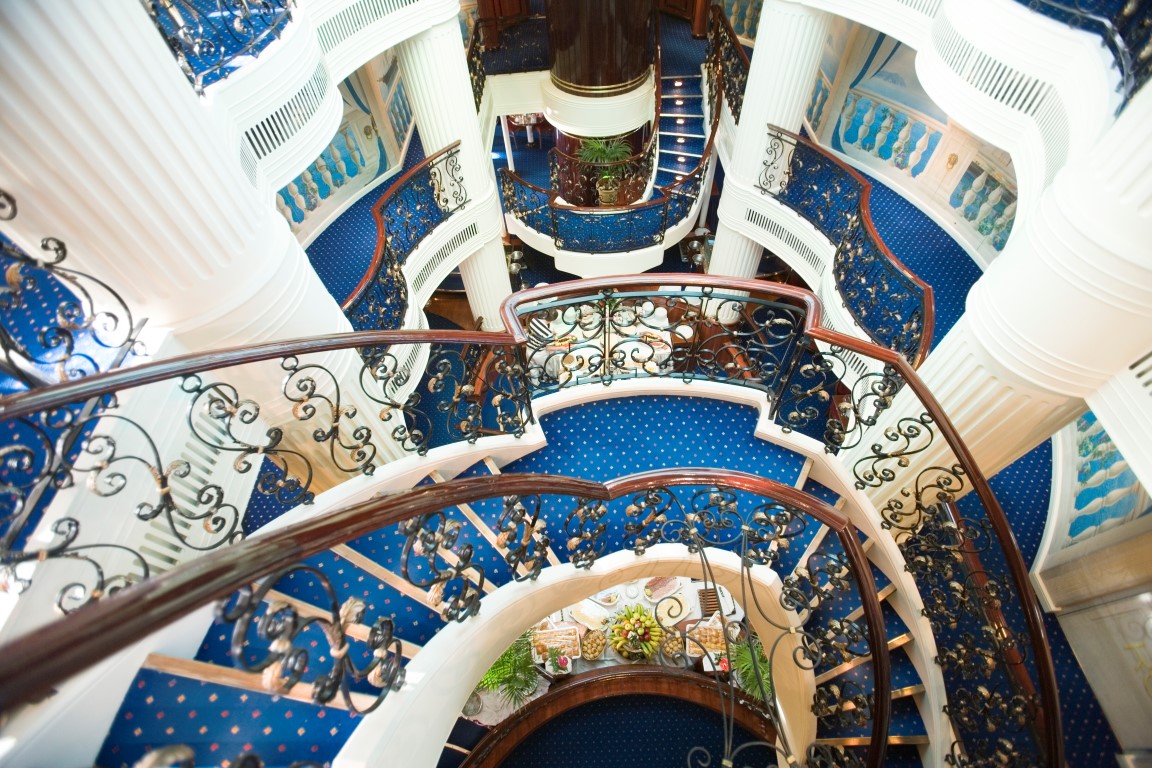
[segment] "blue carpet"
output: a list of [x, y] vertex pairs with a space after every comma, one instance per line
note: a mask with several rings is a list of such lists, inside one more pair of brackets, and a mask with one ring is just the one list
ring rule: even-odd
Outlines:
[[614, 398], [590, 403], [544, 416], [540, 421], [548, 440], [548, 446], [508, 465], [505, 471], [562, 474], [600, 481], [647, 470], [680, 467], [714, 467], [751, 473], [790, 485], [796, 481], [804, 457], [753, 436], [757, 413], [750, 407], [721, 401], [669, 396]]
[[871, 197], [871, 212], [876, 229], [893, 254], [913, 272], [933, 288], [935, 301], [935, 323], [932, 346], [935, 347], [963, 314], [967, 293], [982, 273], [979, 267], [956, 242], [953, 238], [917, 207], [873, 177], [869, 177], [873, 187]]
[[[621, 768], [625, 766], [679, 766], [697, 763], [687, 763], [688, 753], [695, 746], [707, 747], [717, 766], [722, 755], [723, 731], [721, 718], [711, 710], [674, 699], [636, 695], [602, 699], [577, 708], [545, 724], [523, 741], [502, 763], [503, 768], [578, 768]], [[739, 765], [775, 765], [775, 750], [751, 746], [741, 753]], [[754, 740], [751, 734], [736, 725], [733, 744], [738, 745]]]
[[[325, 286], [338, 303], [343, 303], [359, 283], [370, 265], [376, 249], [377, 227], [371, 209], [391, 184], [385, 181], [376, 189], [366, 194], [328, 226], [306, 249], [309, 260]], [[402, 169], [397, 173], [396, 179], [426, 158], [418, 133], [414, 131]]]

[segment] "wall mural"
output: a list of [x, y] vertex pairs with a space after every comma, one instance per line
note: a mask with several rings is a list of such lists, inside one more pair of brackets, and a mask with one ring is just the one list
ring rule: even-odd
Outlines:
[[852, 22], [837, 16], [832, 19], [823, 47], [815, 84], [806, 116], [807, 121], [814, 131], [818, 132], [823, 122], [824, 110], [843, 57], [847, 49]]

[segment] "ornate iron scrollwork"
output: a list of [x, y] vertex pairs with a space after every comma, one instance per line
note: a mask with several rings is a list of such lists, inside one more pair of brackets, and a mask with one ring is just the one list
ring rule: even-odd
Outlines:
[[[365, 642], [365, 656], [371, 659], [366, 666], [359, 667], [350, 657], [349, 626], [363, 623], [365, 603], [357, 598], [350, 598], [341, 603], [325, 573], [306, 565], [295, 565], [280, 571], [258, 586], [250, 586], [237, 593], [231, 605], [221, 605], [219, 612], [222, 621], [234, 624], [231, 649], [234, 663], [248, 671], [261, 673], [264, 688], [276, 695], [287, 693], [311, 672], [310, 642], [304, 640], [310, 627], [317, 627], [329, 643], [325, 657], [329, 668], [311, 678], [311, 697], [318, 704], [327, 704], [339, 695], [350, 711], [361, 715], [375, 710], [391, 691], [401, 689], [405, 673], [401, 666], [402, 642], [395, 636], [393, 619], [378, 617], [370, 627]], [[276, 600], [264, 605], [269, 591], [285, 576], [298, 571], [306, 572], [321, 585], [328, 599], [324, 616], [303, 616], [291, 605]], [[368, 707], [359, 708], [350, 686], [352, 680], [365, 680], [380, 692]]]
[[190, 0], [142, 0], [155, 25], [162, 35], [180, 67], [199, 94], [207, 85], [227, 77], [245, 60], [256, 57], [270, 42], [278, 37], [291, 19], [292, 0], [212, 0], [197, 2]]

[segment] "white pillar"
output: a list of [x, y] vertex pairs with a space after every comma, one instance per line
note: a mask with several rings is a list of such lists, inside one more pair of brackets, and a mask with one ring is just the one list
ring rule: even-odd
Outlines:
[[[767, 126], [771, 124], [794, 132], [799, 130], [806, 112], [829, 22], [828, 14], [785, 0], [765, 0], [762, 7], [740, 118], [730, 160], [730, 167], [725, 168], [726, 184], [749, 188], [754, 186], [764, 162], [768, 138]], [[709, 273], [736, 276], [753, 276], [759, 263], [760, 248], [749, 238], [722, 223], [717, 232]], [[756, 262], [747, 262], [754, 249]], [[725, 206], [720, 206], [720, 215], [724, 218]]]
[[[1055, 432], [1085, 407], [1083, 400], [1152, 346], [1152, 191], [1152, 146], [1147, 141], [1147, 126], [1152, 119], [1152, 91], [1141, 91], [1094, 147], [1062, 169], [1001, 255], [970, 291], [965, 314], [919, 371], [961, 433], [983, 471], [990, 476]], [[946, 461], [939, 442], [913, 459], [912, 470]], [[891, 410], [894, 415], [909, 415], [914, 406], [903, 392]]]
[[[461, 142], [459, 157], [464, 185], [475, 205], [484, 205], [485, 198], [495, 194], [493, 170], [488, 149], [482, 138], [457, 21], [454, 14], [429, 29], [407, 40], [397, 48], [409, 98], [424, 147], [429, 154], [457, 140]], [[502, 330], [503, 326], [499, 319], [499, 305], [512, 291], [500, 238], [494, 237], [460, 265], [465, 288], [474, 317], [483, 319], [483, 330]], [[500, 219], [499, 205], [492, 205], [492, 215]]]
[[491, 173], [487, 148], [483, 144], [458, 24], [454, 15], [403, 42], [396, 49], [403, 73], [406, 90], [425, 151], [430, 154], [457, 140], [461, 141], [460, 160], [466, 187], [473, 198], [479, 197], [484, 191]]
[[770, 124], [795, 132], [799, 131], [807, 109], [830, 19], [828, 14], [788, 0], [764, 0], [759, 21], [755, 47], [750, 66], [732, 159], [733, 168], [728, 174], [736, 174], [750, 181], [755, 179], [763, 161], [767, 138], [766, 126]]
[[504, 326], [500, 314], [501, 303], [512, 293], [503, 246], [499, 238], [493, 238], [461, 264], [461, 272], [470, 308], [475, 319], [482, 319], [481, 331], [504, 331]]
[[[0, 187], [17, 197], [20, 215], [3, 228], [33, 254], [47, 235], [60, 237], [70, 249], [67, 265], [103, 280], [119, 292], [138, 317], [149, 317], [149, 329], [167, 328], [189, 352], [291, 337], [351, 331], [350, 324], [320, 281], [271, 198], [253, 186], [242, 170], [234, 137], [209, 109], [210, 96], [198, 97], [138, 0], [62, 0], [48, 5], [31, 0], [0, 3], [0, 91]], [[261, 417], [298, 432], [299, 447], [312, 450], [311, 424], [297, 421], [279, 388], [284, 372], [271, 363], [225, 370], [219, 376], [262, 405]], [[360, 356], [350, 351], [312, 357], [340, 378], [357, 373]], [[342, 386], [341, 397], [356, 403], [359, 390], [353, 379]], [[378, 407], [365, 400], [358, 408], [361, 419], [373, 419]]]

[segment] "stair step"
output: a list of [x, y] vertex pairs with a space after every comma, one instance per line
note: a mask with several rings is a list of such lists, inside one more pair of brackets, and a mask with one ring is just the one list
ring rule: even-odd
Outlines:
[[[889, 736], [913, 737], [925, 735], [926, 729], [916, 701], [911, 697], [892, 698]], [[873, 722], [869, 719], [861, 723], [852, 719], [853, 708], [845, 708], [847, 714], [843, 723], [836, 714], [819, 718], [818, 739], [833, 738], [858, 737], [869, 736]], [[872, 689], [870, 685], [863, 690], [871, 693]]]
[[214, 765], [248, 751], [274, 758], [274, 765], [286, 765], [299, 761], [330, 762], [362, 719], [340, 709], [296, 701], [292, 696], [277, 696], [142, 668], [137, 674], [117, 712], [95, 763], [110, 768], [127, 768], [142, 758], [148, 751], [168, 744], [185, 744], [192, 748], [204, 765]]
[[[830, 738], [817, 738], [814, 742], [831, 746], [849, 747], [854, 746], [865, 746], [871, 744], [871, 738], [867, 736], [856, 736], [852, 737]], [[892, 745], [925, 745], [929, 743], [927, 735], [919, 736], [902, 736], [889, 734], [887, 744]]]
[[[871, 663], [871, 656], [862, 656], [851, 659], [816, 676], [815, 681], [817, 685], [833, 680], [861, 665]], [[913, 637], [908, 633], [889, 639], [887, 645], [890, 652], [911, 642]]]

